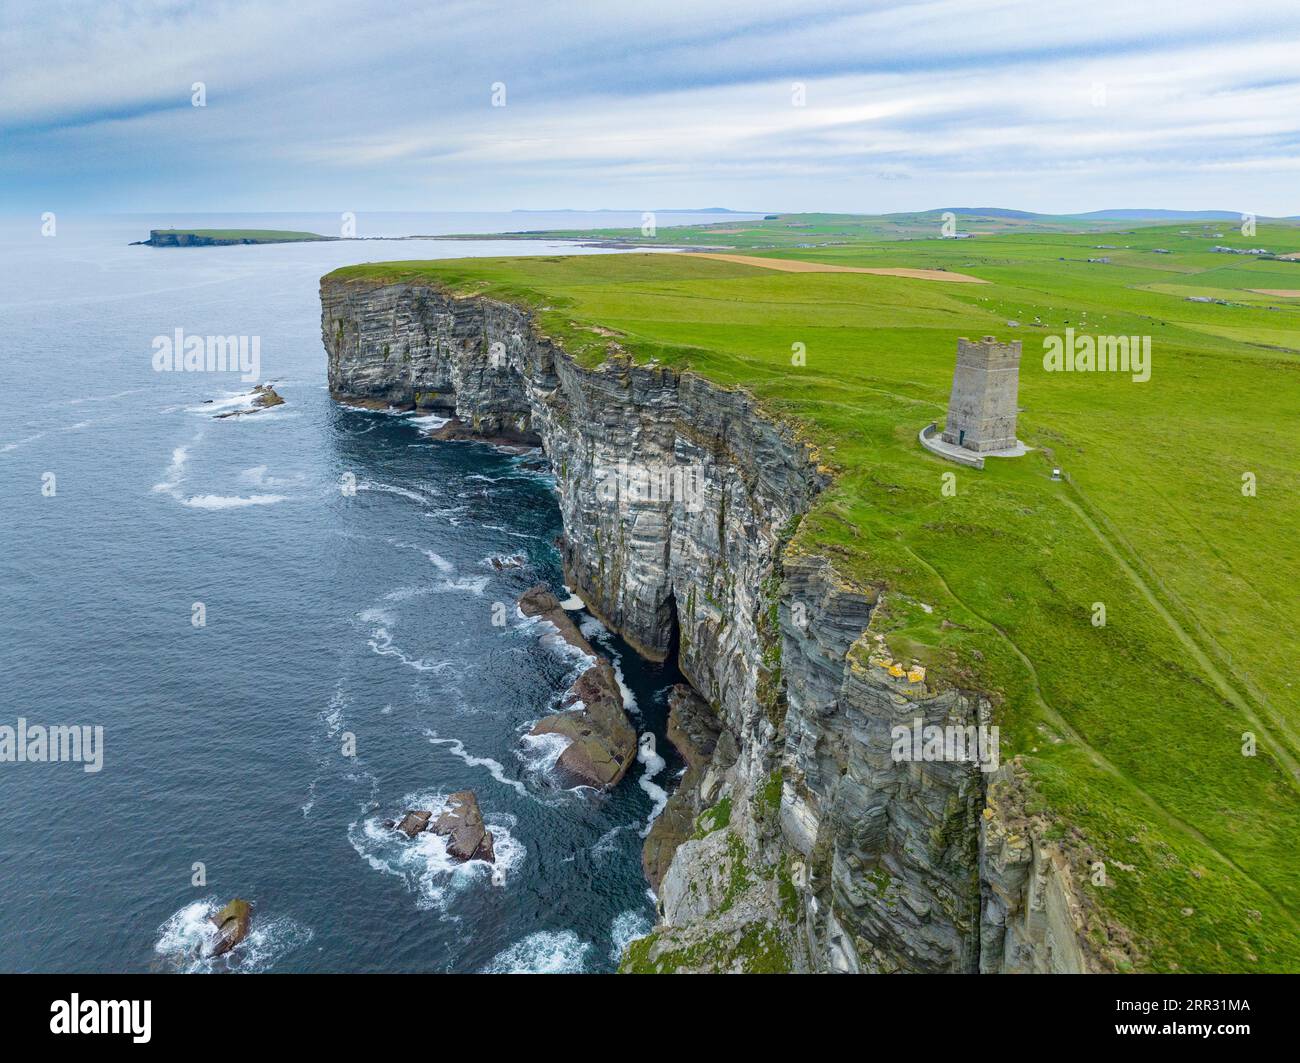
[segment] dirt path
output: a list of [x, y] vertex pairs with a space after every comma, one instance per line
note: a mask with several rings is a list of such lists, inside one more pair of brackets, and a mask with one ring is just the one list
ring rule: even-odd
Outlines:
[[1034, 698], [1038, 703], [1048, 725], [1057, 729], [1063, 739], [1073, 743], [1100, 769], [1125, 781], [1137, 797], [1169, 825], [1196, 841], [1274, 900], [1283, 914], [1295, 926], [1300, 926], [1300, 922], [1293, 917], [1287, 904], [1219, 848], [1198, 828], [1165, 806], [1076, 731], [1057, 708], [1047, 701], [1035, 665], [1005, 630], [971, 606], [955, 593], [941, 572], [905, 544], [904, 548], [920, 564], [933, 574], [949, 596], [970, 613], [984, 622], [1000, 637], [1027, 669]]
[[677, 252], [696, 256], [786, 272], [813, 273], [847, 273], [880, 275], [959, 283], [989, 283], [981, 279], [970, 275], [942, 270], [902, 268], [870, 268], [843, 266], [798, 260], [770, 258], [737, 254], [694, 252]]
[[1254, 293], [1277, 297], [1292, 298], [1300, 298], [1300, 290], [1294, 289], [1248, 289]]
[[[1078, 488], [1072, 482], [1069, 487], [1085, 505], [1081, 505], [1067, 495], [1062, 495], [1061, 501], [1075, 513], [1100, 545], [1112, 557], [1213, 683], [1223, 698], [1238, 709], [1259, 734], [1269, 742], [1269, 749], [1290, 772], [1293, 783], [1300, 781], [1300, 764], [1292, 754], [1290, 743], [1297, 742], [1297, 734], [1275, 713], [1270, 713], [1270, 722], [1288, 741], [1280, 741], [1272, 736], [1269, 725], [1215, 664], [1199, 642], [1188, 632], [1152, 588], [1153, 583], [1168, 596], [1174, 597], [1155, 575], [1148, 570], [1149, 582], [1135, 567], [1140, 561], [1133, 561], [1118, 549], [1113, 539], [1118, 533], [1105, 534], [1084, 507], [1095, 509]], [[1262, 695], [1252, 690], [1262, 702]]]

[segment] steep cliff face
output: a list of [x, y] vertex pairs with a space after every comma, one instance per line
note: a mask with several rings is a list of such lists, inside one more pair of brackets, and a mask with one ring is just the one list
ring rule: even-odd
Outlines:
[[871, 624], [880, 602], [874, 589], [846, 585], [827, 560], [786, 549], [794, 527], [827, 481], [809, 449], [739, 393], [664, 367], [634, 365], [611, 344], [610, 358], [597, 368], [583, 368], [538, 331], [527, 309], [487, 298], [458, 298], [427, 284], [385, 284], [328, 277], [322, 281], [322, 326], [333, 396], [441, 411], [482, 436], [541, 442], [557, 475], [564, 526], [565, 578], [587, 607], [652, 659], [674, 653], [701, 703], [682, 701], [683, 727], [703, 734], [699, 711], [712, 712], [720, 736], [692, 752], [688, 790], [674, 799], [672, 827], [651, 839], [646, 867], [659, 876], [661, 926], [628, 950], [627, 970], [978, 971], [1084, 968], [1070, 891], [1047, 850], [998, 826], [980, 767], [967, 761], [899, 763], [890, 756], [893, 725], [987, 723], [990, 706], [976, 694], [936, 689], [890, 660]]

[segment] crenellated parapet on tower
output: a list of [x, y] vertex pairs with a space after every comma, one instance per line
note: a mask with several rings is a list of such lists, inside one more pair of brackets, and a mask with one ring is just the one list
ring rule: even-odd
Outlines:
[[1000, 343], [990, 335], [978, 341], [960, 338], [947, 419], [941, 439], [946, 443], [979, 453], [1015, 448], [1018, 401], [1018, 384], [1021, 342]]

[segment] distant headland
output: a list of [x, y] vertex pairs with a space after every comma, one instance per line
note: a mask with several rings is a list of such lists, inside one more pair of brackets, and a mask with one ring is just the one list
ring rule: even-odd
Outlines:
[[148, 240], [133, 242], [132, 246], [175, 247], [211, 246], [331, 241], [342, 239], [308, 232], [250, 229], [191, 229], [153, 229]]

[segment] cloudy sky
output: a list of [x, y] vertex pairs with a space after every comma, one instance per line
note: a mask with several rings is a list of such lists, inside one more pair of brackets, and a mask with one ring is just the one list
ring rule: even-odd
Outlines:
[[[1034, 0], [935, 0], [841, 3], [836, 0], [544, 0], [381, 3], [367, 0], [82, 3], [4, 0], [0, 21], [0, 209], [376, 211], [577, 208], [663, 209], [719, 205], [740, 209], [882, 211], [989, 205], [1062, 212], [1117, 207], [1162, 207], [1300, 215], [1300, 5], [1293, 0]], [[194, 82], [204, 83], [206, 107], [192, 106]]]

